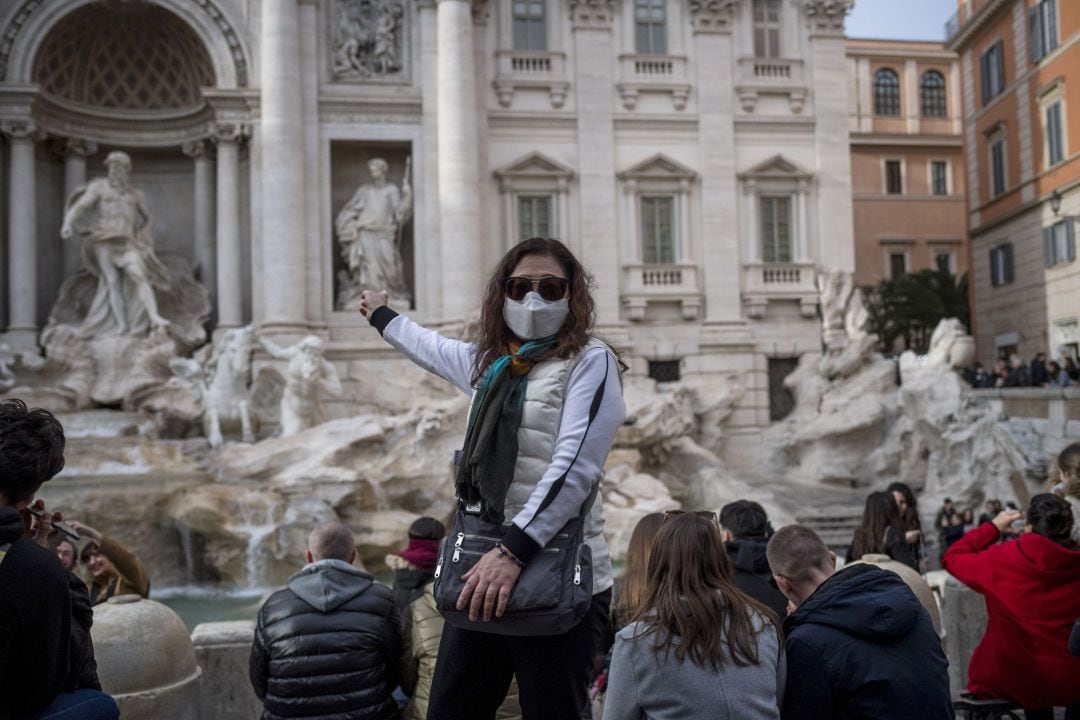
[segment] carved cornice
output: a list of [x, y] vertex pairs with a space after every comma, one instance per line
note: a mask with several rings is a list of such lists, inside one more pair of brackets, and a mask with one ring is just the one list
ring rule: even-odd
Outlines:
[[690, 8], [692, 19], [694, 33], [730, 33], [734, 12], [741, 0], [690, 0]]
[[181, 146], [182, 153], [186, 156], [194, 159], [211, 157], [213, 152], [213, 145], [209, 139], [203, 139], [184, 142]]
[[45, 139], [46, 133], [42, 130], [31, 120], [19, 119], [21, 120], [4, 120], [0, 121], [0, 134], [12, 140], [28, 140], [32, 142], [36, 142]]
[[616, 5], [614, 0], [568, 0], [573, 29], [588, 29], [609, 30], [613, 27], [614, 15]]
[[211, 139], [218, 143], [225, 142], [242, 142], [250, 136], [250, 126], [241, 123], [217, 122], [211, 126]]
[[801, 0], [812, 29], [812, 35], [843, 37], [845, 17], [852, 10], [855, 0]]

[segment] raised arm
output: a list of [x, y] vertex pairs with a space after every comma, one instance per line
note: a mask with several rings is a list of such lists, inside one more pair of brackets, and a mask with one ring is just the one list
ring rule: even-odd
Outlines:
[[469, 396], [473, 395], [472, 378], [476, 345], [448, 338], [436, 332], [423, 327], [404, 316], [398, 314], [386, 305], [386, 294], [365, 291], [362, 296], [361, 312], [378, 331], [386, 341], [419, 366], [453, 384]]
[[277, 345], [266, 337], [260, 337], [259, 341], [262, 346], [272, 357], [285, 360], [290, 359], [295, 355], [296, 351], [294, 347], [283, 348]]
[[942, 558], [942, 562], [945, 569], [963, 583], [977, 592], [985, 593], [992, 580], [995, 562], [991, 549], [998, 541], [1001, 533], [1014, 520], [1020, 517], [1020, 513], [1016, 511], [1003, 511], [992, 522], [983, 524], [968, 532], [951, 546]]

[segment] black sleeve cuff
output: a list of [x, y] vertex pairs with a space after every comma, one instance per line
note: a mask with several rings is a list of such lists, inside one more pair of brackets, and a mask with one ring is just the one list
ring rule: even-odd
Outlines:
[[534, 555], [541, 549], [540, 545], [516, 525], [511, 524], [502, 541], [503, 545], [521, 562], [527, 564]]
[[382, 336], [386, 327], [399, 314], [385, 305], [377, 308], [373, 311], [369, 319], [369, 322]]

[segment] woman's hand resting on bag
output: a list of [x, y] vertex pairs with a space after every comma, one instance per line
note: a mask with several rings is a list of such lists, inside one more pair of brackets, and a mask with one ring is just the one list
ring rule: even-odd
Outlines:
[[456, 604], [457, 610], [462, 611], [468, 606], [470, 621], [475, 621], [482, 615], [483, 622], [491, 621], [494, 610], [494, 617], [499, 618], [504, 614], [513, 588], [523, 569], [514, 560], [493, 549], [484, 555], [475, 566], [462, 576], [465, 584]]

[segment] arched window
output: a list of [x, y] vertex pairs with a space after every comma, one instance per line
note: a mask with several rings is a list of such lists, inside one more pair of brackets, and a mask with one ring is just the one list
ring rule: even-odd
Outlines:
[[874, 111], [876, 115], [893, 116], [900, 116], [900, 93], [899, 80], [895, 71], [886, 68], [876, 72], [874, 78]]
[[922, 75], [920, 86], [922, 114], [925, 117], [947, 117], [946, 87], [944, 77], [938, 71], [930, 70]]

